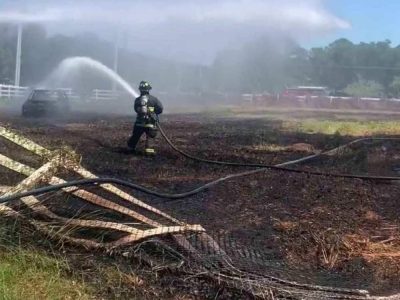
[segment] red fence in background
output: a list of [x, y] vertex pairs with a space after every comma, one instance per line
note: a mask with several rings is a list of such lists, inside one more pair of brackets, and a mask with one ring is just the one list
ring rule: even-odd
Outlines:
[[242, 94], [242, 102], [248, 104], [266, 106], [289, 107], [319, 108], [334, 109], [361, 109], [384, 110], [400, 110], [400, 99], [357, 97], [345, 97], [323, 96], [285, 96], [275, 95], [253, 94]]

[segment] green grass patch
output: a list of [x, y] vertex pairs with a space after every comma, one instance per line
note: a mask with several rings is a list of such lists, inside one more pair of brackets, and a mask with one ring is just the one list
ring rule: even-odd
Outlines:
[[318, 134], [316, 133], [331, 135], [335, 134], [343, 136], [365, 136], [388, 135], [400, 135], [400, 121], [344, 121], [326, 120], [304, 119], [306, 120], [292, 121], [284, 121], [282, 124], [284, 130], [312, 134]]
[[[93, 299], [158, 299], [163, 297], [155, 297], [160, 291], [145, 283], [144, 279], [133, 270], [121, 263], [99, 253], [95, 255], [83, 251], [82, 253], [72, 252], [61, 253], [59, 248], [54, 249], [52, 241], [25, 224], [17, 221], [0, 218], [0, 300], [18, 300], [22, 299], [33, 300], [53, 300], [76, 299], [80, 300]], [[43, 249], [53, 249], [53, 251], [47, 251]]]
[[60, 258], [56, 258], [34, 250], [30, 251], [17, 248], [13, 249], [4, 248], [0, 250], [0, 300], [36, 299], [90, 299], [87, 288], [81, 282], [65, 276], [68, 266], [66, 262]]

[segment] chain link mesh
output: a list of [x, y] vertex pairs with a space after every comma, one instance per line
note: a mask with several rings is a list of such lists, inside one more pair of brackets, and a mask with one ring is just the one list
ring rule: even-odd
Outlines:
[[[254, 241], [247, 243], [245, 238], [236, 236], [232, 233], [206, 231], [202, 225], [181, 221], [165, 211], [172, 210], [166, 205], [150, 205], [134, 196], [139, 194], [125, 187], [108, 184], [86, 186], [73, 186], [36, 196], [28, 196], [12, 202], [0, 204], [0, 212], [10, 217], [19, 218], [31, 224], [33, 227], [56, 240], [82, 246], [91, 249], [101, 249], [110, 253], [119, 253], [123, 255], [140, 257], [151, 264], [162, 266], [192, 275], [213, 278], [246, 291], [254, 296], [269, 299], [370, 299], [367, 291], [352, 289], [351, 285], [343, 284], [339, 287], [326, 287], [314, 284], [315, 274], [311, 276], [305, 270], [286, 263], [276, 252], [265, 247], [265, 241], [261, 241], [260, 247], [253, 247]], [[51, 151], [8, 129], [0, 126], [0, 139], [8, 141], [30, 153], [28, 161], [20, 160], [18, 151], [9, 156], [0, 154], [0, 176], [7, 178], [0, 188], [2, 196], [8, 195], [39, 187], [64, 183], [72, 179], [97, 178], [94, 174], [80, 165], [80, 157], [68, 148]], [[315, 164], [334, 164], [344, 171], [348, 171], [350, 167], [349, 159], [365, 161], [371, 148], [382, 147], [382, 141], [365, 141], [324, 154]], [[398, 147], [398, 142], [386, 140], [383, 145], [388, 149]], [[360, 169], [351, 171], [366, 172], [365, 167], [357, 163]], [[327, 286], [334, 281], [333, 277], [326, 279]], [[320, 237], [314, 236], [316, 242], [323, 243]]]

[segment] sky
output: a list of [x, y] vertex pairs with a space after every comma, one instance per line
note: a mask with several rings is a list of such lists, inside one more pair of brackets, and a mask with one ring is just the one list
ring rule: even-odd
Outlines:
[[128, 47], [141, 52], [166, 58], [171, 58], [185, 61], [209, 63], [221, 49], [239, 47], [245, 43], [266, 34], [287, 35], [295, 39], [304, 47], [325, 46], [337, 38], [344, 37], [356, 42], [390, 39], [396, 44], [400, 43], [400, 37], [397, 32], [400, 19], [396, 14], [400, 11], [400, 0], [115, 0], [111, 1], [107, 0], [0, 0], [0, 22], [39, 22], [45, 24], [51, 34], [61, 33], [66, 34], [75, 34], [92, 30], [102, 37], [115, 42], [119, 39], [121, 47]]
[[343, 37], [348, 39], [356, 43], [365, 42], [381, 41], [387, 39], [391, 40], [393, 45], [400, 45], [400, 34], [399, 30], [400, 24], [400, 19], [399, 15], [400, 9], [400, 0], [329, 0], [325, 2], [327, 10], [336, 16], [349, 22], [352, 26], [344, 30], [339, 29], [324, 37], [315, 39], [311, 44], [319, 46], [325, 45], [333, 40]]

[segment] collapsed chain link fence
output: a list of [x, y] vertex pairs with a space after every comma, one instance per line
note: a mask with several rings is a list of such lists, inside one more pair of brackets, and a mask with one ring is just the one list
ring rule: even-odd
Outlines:
[[[386, 297], [373, 297], [365, 290], [314, 285], [298, 270], [292, 270], [279, 258], [267, 251], [255, 249], [236, 240], [234, 236], [216, 233], [208, 233], [201, 224], [188, 224], [163, 211], [152, 206], [134, 196], [135, 191], [115, 184], [98, 184], [87, 186], [71, 186], [39, 195], [23, 197], [17, 200], [0, 204], [0, 213], [7, 217], [17, 218], [32, 225], [37, 230], [58, 241], [62, 241], [90, 249], [95, 249], [127, 255], [137, 256], [151, 264], [156, 264], [160, 259], [172, 269], [176, 269], [187, 274], [200, 274], [245, 291], [253, 296], [268, 299], [397, 299], [398, 296]], [[36, 157], [23, 161], [15, 157], [10, 157], [0, 154], [0, 165], [6, 173], [6, 181], [0, 183], [0, 194], [4, 197], [42, 186], [62, 184], [72, 180], [97, 178], [94, 174], [80, 165], [80, 156], [68, 149], [51, 151], [8, 129], [0, 126], [0, 138], [30, 153], [30, 157]], [[349, 151], [347, 146], [325, 154], [332, 157], [343, 156]]]

